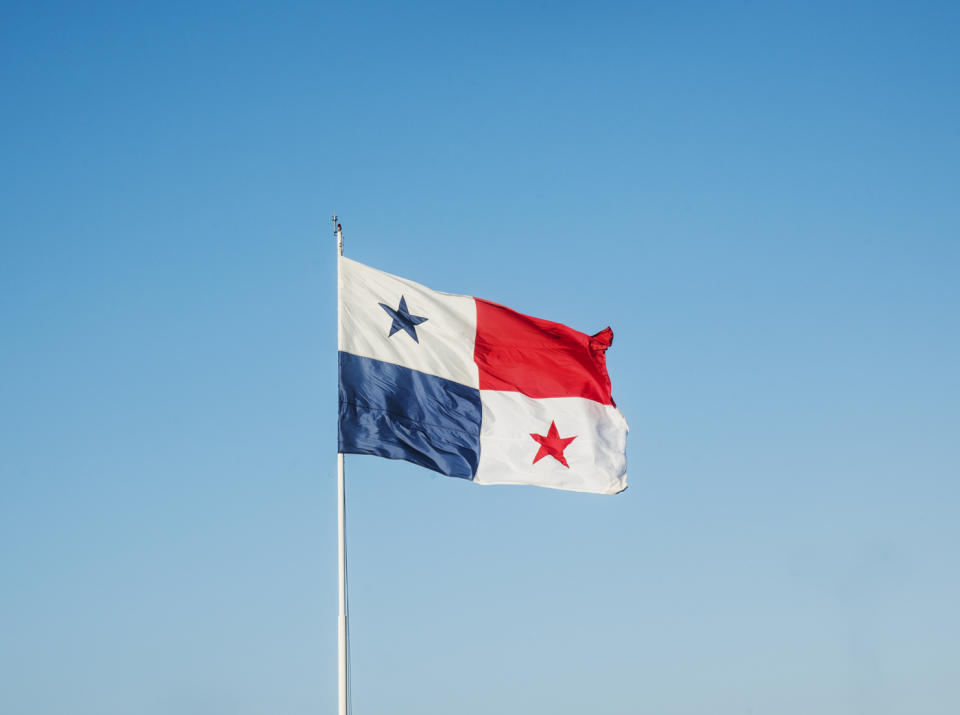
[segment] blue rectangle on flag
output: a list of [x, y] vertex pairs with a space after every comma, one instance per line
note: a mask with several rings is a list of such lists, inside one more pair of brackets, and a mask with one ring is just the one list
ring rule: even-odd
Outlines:
[[339, 355], [339, 451], [343, 453], [368, 454], [409, 461], [450, 476], [474, 479], [480, 455], [481, 400], [479, 390], [456, 382], [386, 362], [358, 356], [341, 351]]

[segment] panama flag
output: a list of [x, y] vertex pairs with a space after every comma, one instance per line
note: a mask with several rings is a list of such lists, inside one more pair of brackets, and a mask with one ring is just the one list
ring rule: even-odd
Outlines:
[[465, 478], [480, 484], [523, 484], [613, 495], [626, 489], [626, 420], [614, 404], [604, 355], [613, 337], [610, 327], [590, 337], [561, 324], [524, 315], [500, 305], [473, 297], [434, 291], [416, 283], [340, 257], [339, 404], [339, 452], [407, 460], [449, 476]]

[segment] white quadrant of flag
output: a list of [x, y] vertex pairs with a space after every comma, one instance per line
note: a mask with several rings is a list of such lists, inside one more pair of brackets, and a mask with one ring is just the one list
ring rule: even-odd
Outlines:
[[[615, 407], [576, 397], [533, 399], [518, 393], [482, 390], [481, 460], [474, 481], [483, 484], [533, 484], [567, 490], [612, 493], [620, 492], [625, 486], [626, 466], [625, 449], [627, 422]], [[540, 443], [532, 435], [547, 436], [551, 425], [555, 425], [560, 440], [575, 438], [561, 449], [567, 465], [548, 453], [533, 462], [540, 451]]]
[[[474, 345], [476, 330], [476, 306], [472, 297], [434, 291], [419, 284], [366, 266], [346, 258], [341, 258], [341, 320], [339, 346], [341, 351], [394, 364], [453, 381], [475, 388], [479, 386], [478, 369], [474, 359]], [[414, 327], [416, 340], [403, 330], [390, 334], [393, 322], [390, 312], [382, 306], [398, 311], [402, 299], [409, 314], [425, 320]]]

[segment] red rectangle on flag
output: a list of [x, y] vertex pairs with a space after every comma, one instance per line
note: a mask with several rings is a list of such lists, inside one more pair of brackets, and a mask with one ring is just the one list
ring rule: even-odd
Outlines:
[[614, 405], [605, 359], [605, 352], [612, 342], [613, 333], [609, 327], [593, 336], [582, 333], [562, 324], [527, 316], [500, 305], [477, 298], [477, 327], [474, 358], [479, 368], [479, 389], [519, 392], [532, 398], [569, 397], [583, 397], [603, 404]]

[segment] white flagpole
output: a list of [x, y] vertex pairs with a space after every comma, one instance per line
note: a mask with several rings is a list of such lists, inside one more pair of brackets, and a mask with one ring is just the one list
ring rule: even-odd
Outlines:
[[[339, 601], [338, 620], [338, 715], [347, 715], [347, 650], [346, 627], [346, 562], [345, 539], [345, 485], [344, 454], [338, 451], [337, 457], [338, 475], [337, 487], [338, 491], [338, 572]], [[343, 254], [343, 243], [342, 230], [336, 215], [333, 216], [334, 231], [337, 241], [338, 300], [337, 309], [338, 348], [342, 344], [341, 299], [341, 273], [340, 258]]]

